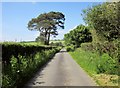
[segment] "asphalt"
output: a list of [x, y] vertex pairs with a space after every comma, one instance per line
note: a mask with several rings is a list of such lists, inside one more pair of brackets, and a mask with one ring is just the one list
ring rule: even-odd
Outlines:
[[88, 76], [88, 75], [74, 60], [65, 49], [62, 49], [61, 51], [54, 56], [54, 58], [41, 69], [37, 72], [35, 76], [25, 85], [29, 87], [29, 88], [41, 86], [96, 86], [96, 84], [90, 76]]

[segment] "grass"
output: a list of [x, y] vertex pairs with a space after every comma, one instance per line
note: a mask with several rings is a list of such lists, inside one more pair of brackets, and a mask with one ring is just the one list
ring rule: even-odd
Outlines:
[[50, 44], [51, 42], [55, 43], [59, 42], [64, 43], [64, 40], [50, 40]]
[[118, 86], [118, 80], [119, 80], [117, 75], [103, 74], [102, 72], [101, 74], [97, 74], [93, 76], [95, 80], [96, 80], [99, 85], [104, 86]]
[[23, 44], [30, 45], [44, 45], [42, 43], [38, 42], [22, 42], [24, 43], [20, 42]]
[[101, 58], [99, 54], [97, 52], [85, 51], [80, 48], [77, 49], [73, 52], [69, 52], [76, 62], [94, 79], [98, 85], [103, 86], [118, 86], [118, 75], [113, 75], [109, 74], [101, 73], [98, 74], [97, 72], [98, 68], [97, 70], [97, 66], [99, 63], [99, 61]]
[[[97, 58], [98, 56], [98, 54], [87, 52], [83, 51], [83, 50], [79, 48], [73, 52], [69, 52], [76, 62], [86, 71], [91, 75], [94, 74], [96, 74], [96, 65], [95, 60], [99, 59]], [[94, 59], [95, 58], [97, 59]]]
[[19, 44], [24, 45], [28, 45], [41, 46], [47, 46], [49, 45], [45, 45], [39, 42], [0, 42], [0, 44]]
[[[38, 69], [39, 69], [46, 63], [51, 59], [52, 59], [56, 52], [57, 53], [61, 48], [62, 47], [57, 47], [57, 48], [45, 50], [43, 51], [39, 51], [33, 56], [26, 57], [19, 55], [18, 58], [17, 58], [13, 56], [12, 57], [10, 63], [10, 65], [5, 65], [7, 66], [3, 68], [2, 81], [2, 87], [5, 88], [19, 88], [23, 87], [26, 82], [31, 79], [32, 76], [33, 78], [34, 73], [36, 73]], [[18, 63], [18, 59], [19, 57], [19, 62], [21, 63]]]
[[[0, 42], [0, 44], [6, 43], [7, 45], [7, 43], [10, 44], [18, 44], [29, 45], [33, 45], [38, 46], [36, 45], [41, 46], [49, 46], [47, 45], [42, 44], [44, 43], [33, 41], [28, 42], [30, 41], [26, 42]], [[57, 43], [62, 42], [60, 43], [64, 44], [64, 40], [58, 40], [54, 41], [56, 40], [52, 40], [48, 43], [54, 42], [52, 43]]]

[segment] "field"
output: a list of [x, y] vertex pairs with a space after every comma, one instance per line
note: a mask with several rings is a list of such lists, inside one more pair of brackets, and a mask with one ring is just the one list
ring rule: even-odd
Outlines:
[[64, 40], [51, 40], [50, 43], [53, 42], [54, 43], [59, 42], [64, 43]]
[[45, 45], [39, 42], [32, 41], [28, 41], [24, 42], [26, 41], [22, 42], [11, 42], [7, 41], [9, 42], [5, 41], [7, 42], [0, 42], [0, 44], [5, 44], [3, 43], [10, 44], [18, 44], [31, 45]]
[[65, 46], [64, 41], [65, 40], [52, 40], [51, 39], [50, 44], [53, 43], [60, 43], [64, 46]]

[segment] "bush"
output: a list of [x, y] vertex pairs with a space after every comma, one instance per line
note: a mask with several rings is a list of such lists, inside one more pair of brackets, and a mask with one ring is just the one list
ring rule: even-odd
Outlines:
[[81, 46], [82, 49], [86, 51], [88, 50], [91, 51], [95, 51], [96, 49], [96, 47], [91, 43], [82, 43]]
[[62, 47], [63, 46], [62, 42], [51, 42], [50, 45], [53, 46], [61, 46]]
[[86, 51], [99, 52], [100, 56], [101, 55], [105, 53], [107, 53], [110, 57], [114, 58], [118, 58], [118, 49], [119, 43], [109, 42], [106, 42], [102, 43], [85, 43], [84, 45], [84, 42], [81, 46], [82, 49]]
[[109, 54], [105, 53], [104, 53], [101, 55], [97, 52], [86, 51], [80, 48], [76, 49], [74, 52], [70, 52], [70, 53], [72, 56], [78, 63], [79, 65], [80, 63], [81, 67], [82, 67], [87, 71], [91, 73], [89, 74], [93, 73], [91, 74], [97, 73], [99, 74], [100, 73], [113, 74], [118, 75], [118, 71], [119, 67], [117, 59], [110, 57]]
[[74, 51], [75, 49], [75, 48], [72, 44], [71, 46], [67, 46], [66, 49], [68, 51]]
[[107, 54], [105, 52], [104, 55], [103, 53], [101, 57], [97, 62], [97, 73], [106, 73], [109, 74], [107, 73], [112, 74], [117, 74], [118, 69], [118, 65], [116, 61]]
[[118, 61], [119, 59], [118, 54], [119, 50], [118, 49], [119, 43], [115, 42], [117, 43], [113, 42], [107, 42], [107, 41], [103, 43], [93, 43], [95, 44], [91, 43], [86, 43], [81, 45], [81, 48], [86, 51], [89, 51], [95, 53], [97, 52], [99, 54], [99, 58], [101, 58], [96, 61], [97, 65], [97, 73], [105, 73], [114, 74], [118, 74], [117, 69], [118, 71]]
[[2, 87], [5, 88], [21, 88], [32, 76], [35, 72], [49, 60], [53, 57], [55, 53], [59, 51], [62, 48], [57, 47], [59, 48], [55, 48], [55, 46], [53, 49], [49, 49], [40, 51], [35, 53], [33, 57], [33, 55], [28, 56], [28, 57], [20, 55], [17, 56], [17, 58], [13, 55], [10, 59], [10, 64], [3, 64], [3, 68], [2, 83], [3, 84]]
[[38, 52], [43, 51], [41, 50], [46, 50], [51, 49], [56, 47], [43, 46], [39, 45], [28, 45], [20, 43], [3, 43], [1, 44], [0, 44], [2, 47], [2, 59], [3, 63], [8, 63], [9, 65], [10, 61], [10, 58], [13, 56], [17, 58], [18, 58], [18, 55], [25, 56], [26, 57], [33, 56]]

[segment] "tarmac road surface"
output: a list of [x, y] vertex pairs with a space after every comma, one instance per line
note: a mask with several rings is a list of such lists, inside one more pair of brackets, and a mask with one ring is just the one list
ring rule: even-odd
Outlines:
[[77, 64], [65, 49], [62, 49], [60, 52], [55, 55], [53, 59], [51, 59], [51, 61], [46, 64], [47, 65], [43, 67], [41, 71], [41, 68], [34, 77], [34, 78], [29, 81], [26, 85], [27, 86], [29, 86], [29, 88], [33, 87], [34, 88], [36, 85], [36, 87], [41, 86], [96, 86], [96, 83], [92, 80], [90, 76], [88, 76], [84, 70]]

